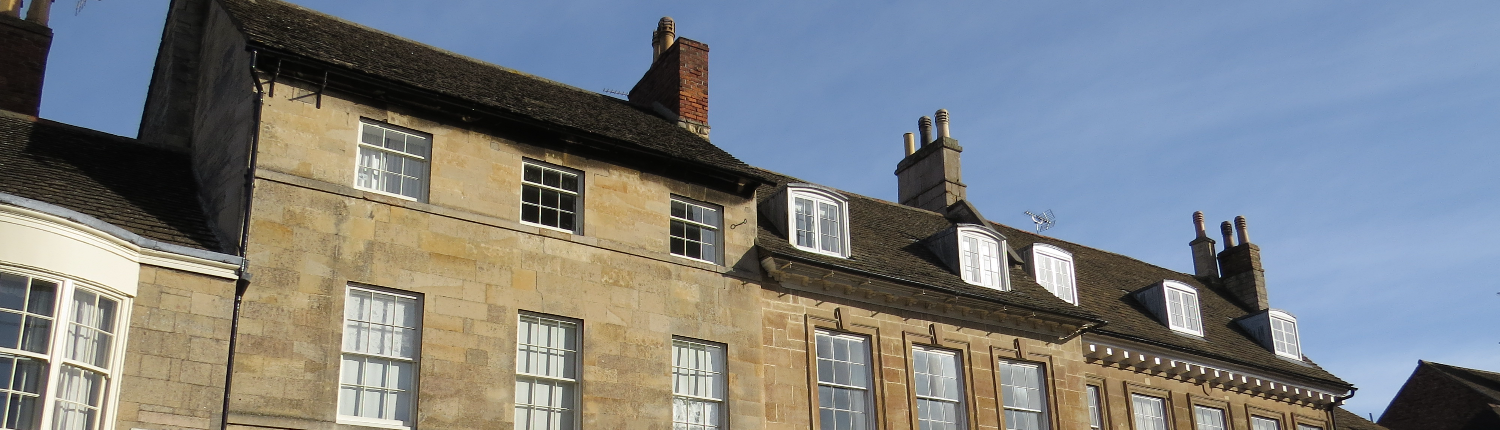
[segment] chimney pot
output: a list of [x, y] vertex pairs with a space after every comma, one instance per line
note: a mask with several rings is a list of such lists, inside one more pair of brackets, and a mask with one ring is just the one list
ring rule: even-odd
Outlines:
[[1204, 214], [1200, 211], [1195, 211], [1193, 215], [1193, 221], [1198, 239], [1199, 238], [1207, 238]]
[[1221, 231], [1225, 245], [1226, 250], [1229, 248], [1236, 246], [1233, 233], [1233, 227], [1229, 221], [1225, 221], [1221, 223]]
[[904, 133], [904, 141], [905, 155], [909, 156], [915, 153], [916, 151], [915, 137], [913, 133]]
[[48, 25], [52, 0], [33, 0], [28, 10], [26, 20], [44, 26]]
[[1247, 222], [1245, 216], [1237, 216], [1235, 219], [1235, 224], [1238, 234], [1238, 242], [1241, 244], [1246, 244], [1250, 243], [1247, 226]]
[[924, 146], [932, 141], [931, 137], [932, 135], [932, 118], [925, 116], [919, 118], [918, 124], [921, 135], [920, 144]]
[[1193, 221], [1196, 232], [1196, 238], [1189, 243], [1192, 253], [1196, 277], [1207, 283], [1216, 282], [1219, 276], [1218, 264], [1214, 248], [1215, 242], [1207, 236], [1204, 216], [1201, 210], [1193, 213]]
[[675, 43], [675, 23], [673, 19], [669, 17], [663, 17], [659, 20], [657, 29], [653, 33], [652, 37], [653, 55], [653, 63], [658, 60], [663, 53]]
[[940, 109], [935, 114], [937, 126], [937, 135], [939, 139], [950, 137], [949, 124], [949, 112], [945, 109]]

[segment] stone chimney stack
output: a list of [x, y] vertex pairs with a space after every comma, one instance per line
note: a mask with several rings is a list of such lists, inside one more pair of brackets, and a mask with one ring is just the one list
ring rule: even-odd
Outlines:
[[1219, 278], [1219, 271], [1215, 248], [1216, 242], [1207, 236], [1204, 214], [1199, 211], [1193, 213], [1193, 221], [1196, 232], [1196, 238], [1189, 243], [1192, 251], [1192, 255], [1196, 277], [1201, 281], [1207, 283], [1215, 281]]
[[51, 0], [34, 0], [28, 9], [25, 20], [20, 19], [21, 0], [0, 0], [0, 60], [0, 96], [0, 109], [34, 116], [38, 116], [46, 64], [52, 39], [51, 29], [47, 27], [50, 12]]
[[943, 213], [951, 205], [966, 198], [966, 187], [961, 180], [960, 154], [962, 149], [949, 134], [948, 111], [940, 110], [935, 115], [938, 119], [938, 138], [932, 139], [932, 120], [924, 116], [919, 120], [920, 146], [910, 153], [899, 163], [895, 173], [898, 177], [898, 191], [900, 204]]
[[1253, 312], [1269, 309], [1266, 283], [1258, 246], [1249, 242], [1247, 223], [1243, 216], [1237, 216], [1234, 223], [1240, 243], [1233, 244], [1229, 222], [1221, 224], [1226, 242], [1226, 249], [1218, 254], [1218, 259], [1221, 270], [1223, 287], [1243, 305], [1249, 307]]
[[651, 111], [705, 138], [709, 137], [708, 112], [708, 45], [689, 39], [676, 37], [674, 21], [669, 17], [662, 17], [652, 38], [653, 54], [653, 64], [628, 94], [628, 99], [631, 103]]

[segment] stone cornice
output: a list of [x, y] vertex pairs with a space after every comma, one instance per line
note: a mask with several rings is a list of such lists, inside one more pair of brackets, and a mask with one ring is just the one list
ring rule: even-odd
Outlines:
[[1091, 334], [1083, 339], [1083, 352], [1086, 362], [1136, 371], [1197, 384], [1202, 384], [1225, 390], [1254, 394], [1273, 400], [1319, 407], [1325, 407], [1338, 401], [1338, 397], [1349, 394], [1346, 387], [1324, 386], [1293, 382], [1240, 366], [1187, 356], [1165, 350], [1114, 338], [1103, 339]]

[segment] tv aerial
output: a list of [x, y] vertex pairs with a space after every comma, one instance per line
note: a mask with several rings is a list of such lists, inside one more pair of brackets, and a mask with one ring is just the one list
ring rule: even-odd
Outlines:
[[1025, 211], [1025, 214], [1029, 216], [1035, 225], [1036, 231], [1038, 234], [1051, 228], [1055, 225], [1056, 219], [1052, 210], [1049, 209], [1039, 214], [1029, 211]]

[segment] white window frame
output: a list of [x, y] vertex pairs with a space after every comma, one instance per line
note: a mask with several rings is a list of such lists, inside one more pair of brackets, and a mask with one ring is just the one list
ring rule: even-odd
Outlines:
[[1257, 415], [1252, 415], [1250, 418], [1251, 430], [1281, 430], [1280, 424], [1281, 420], [1275, 418], [1265, 417]]
[[1089, 429], [1102, 429], [1105, 423], [1103, 413], [1104, 405], [1100, 386], [1092, 384], [1086, 384], [1086, 392], [1090, 422]]
[[1165, 306], [1167, 323], [1172, 330], [1197, 336], [1204, 336], [1204, 331], [1199, 296], [1196, 289], [1189, 285], [1174, 281], [1163, 281], [1163, 298]]
[[[426, 202], [429, 196], [432, 164], [431, 160], [434, 150], [433, 137], [429, 134], [369, 119], [361, 119], [360, 126], [355, 138], [356, 146], [354, 161], [355, 168], [353, 184], [355, 188], [360, 190], [412, 201]], [[366, 150], [393, 155], [421, 162], [421, 177], [417, 180], [419, 191], [416, 196], [388, 192], [374, 187], [367, 187], [360, 184], [361, 170], [365, 168], [361, 162], [363, 154]], [[382, 145], [371, 145], [363, 141], [366, 127], [375, 127], [386, 131], [424, 138], [427, 140], [426, 155], [417, 154], [405, 151], [386, 148]]]
[[1307, 424], [1303, 424], [1299, 423], [1297, 426], [1297, 430], [1323, 430], [1323, 427]]
[[[712, 213], [713, 219], [709, 220], [694, 220], [690, 217], [680, 217], [675, 214], [675, 208], [669, 212], [669, 225], [668, 250], [670, 254], [687, 259], [699, 261], [717, 265], [721, 264], [724, 244], [722, 227], [723, 221], [723, 210], [721, 206], [706, 203], [680, 196], [671, 195], [669, 206], [674, 207], [681, 202], [689, 210], [700, 208], [706, 213]], [[672, 246], [672, 242], [679, 240], [686, 242], [694, 241], [685, 237], [679, 238], [675, 232], [675, 226], [678, 222], [687, 227], [695, 227], [700, 229], [700, 234], [708, 240], [697, 240], [711, 246], [712, 250], [706, 255], [700, 254], [700, 257], [693, 257], [683, 253], [678, 253]]]
[[[1268, 312], [1268, 329], [1271, 334], [1271, 344], [1276, 355], [1297, 360], [1302, 360], [1300, 349], [1300, 338], [1296, 317], [1287, 312], [1273, 309]], [[1291, 326], [1291, 330], [1277, 329], [1278, 321]], [[1291, 339], [1286, 338], [1287, 333], [1291, 335]]]
[[[726, 347], [721, 344], [686, 338], [674, 337], [672, 349], [673, 387], [673, 429], [706, 430], [724, 428], [727, 416], [726, 403]], [[681, 406], [696, 404], [711, 407], [716, 411], [711, 418], [695, 422], [677, 414], [684, 411]], [[709, 386], [705, 388], [695, 384], [706, 381]]]
[[[518, 334], [516, 351], [516, 382], [518, 389], [523, 380], [530, 380], [534, 383], [550, 384], [554, 386], [571, 386], [572, 394], [567, 401], [571, 401], [572, 408], [567, 413], [572, 424], [571, 428], [555, 425], [548, 427], [555, 430], [577, 429], [581, 424], [581, 354], [583, 325], [581, 321], [548, 315], [524, 312], [518, 314]], [[520, 321], [528, 318], [535, 319], [539, 325], [571, 326], [573, 335], [572, 345], [552, 346], [537, 344], [522, 344], [523, 337], [519, 332], [526, 327]], [[521, 354], [527, 353], [521, 348], [531, 346], [562, 351], [561, 371], [563, 376], [548, 375], [529, 372], [522, 368]], [[514, 414], [513, 419], [514, 428], [536, 428], [533, 424], [521, 422], [520, 414]], [[513, 411], [524, 408], [519, 399], [515, 399]], [[530, 407], [541, 406], [536, 404], [525, 404]], [[574, 377], [568, 378], [569, 373]]]
[[[1060, 299], [1075, 305], [1079, 305], [1079, 297], [1077, 288], [1076, 265], [1072, 253], [1055, 246], [1036, 242], [1032, 247], [1032, 273], [1037, 282]], [[1058, 279], [1064, 280], [1063, 285], [1059, 285]], [[1058, 276], [1061, 272], [1066, 276]]]
[[[922, 421], [920, 417], [922, 407], [929, 403], [945, 403], [954, 405], [954, 419], [951, 423], [953, 428], [961, 430], [967, 428], [967, 410], [964, 364], [958, 351], [913, 345], [912, 350], [913, 363], [912, 368], [914, 382], [912, 386], [913, 393], [917, 403], [917, 410], [919, 427]], [[922, 390], [924, 379], [931, 381], [933, 377], [940, 378], [953, 378], [956, 382], [954, 386], [956, 391], [951, 397], [947, 397], [943, 394], [933, 394], [931, 382], [927, 382], [928, 392], [924, 394]], [[941, 358], [952, 364], [953, 375], [930, 373], [921, 368], [918, 363], [925, 361], [929, 363], [936, 358]], [[940, 372], [947, 369], [938, 368]], [[927, 357], [918, 357], [925, 354]]]
[[[46, 378], [37, 382], [39, 392], [35, 395], [37, 412], [32, 417], [38, 430], [54, 428], [60, 402], [74, 402], [62, 399], [64, 386], [60, 376], [66, 366], [102, 376], [103, 387], [99, 390], [99, 403], [94, 416], [93, 429], [109, 430], [115, 427], [120, 384], [126, 353], [125, 348], [133, 303], [130, 297], [103, 286], [42, 272], [0, 265], [0, 272], [27, 277], [27, 288], [29, 292], [32, 278], [55, 284], [54, 301], [52, 305], [51, 328], [46, 332], [48, 342], [45, 354], [18, 348], [23, 339], [24, 327], [18, 332], [17, 349], [0, 348], [0, 354], [38, 361]], [[109, 355], [103, 368], [90, 363], [69, 358], [68, 340], [70, 329], [76, 323], [73, 303], [75, 295], [79, 289], [116, 302], [111, 339], [105, 349]], [[44, 316], [19, 310], [24, 315]]]
[[[817, 188], [809, 187], [789, 187], [787, 191], [786, 211], [788, 239], [793, 246], [805, 251], [847, 259], [850, 255], [849, 219], [848, 200], [843, 196]], [[799, 231], [797, 221], [797, 202], [800, 199], [810, 200], [814, 204], [812, 217], [811, 246], [799, 244]], [[840, 236], [831, 241], [824, 238], [822, 232], [826, 227], [821, 214], [822, 205], [835, 205], [838, 225], [834, 229]], [[830, 243], [838, 249], [829, 250]]]
[[[348, 283], [344, 296], [345, 306], [343, 318], [343, 333], [341, 333], [341, 349], [338, 403], [336, 405], [336, 423], [393, 429], [409, 429], [414, 427], [418, 408], [418, 383], [420, 370], [421, 328], [423, 317], [423, 304], [421, 296], [413, 293]], [[409, 422], [399, 420], [343, 414], [341, 409], [344, 399], [344, 392], [343, 367], [350, 356], [359, 358], [409, 363], [410, 371], [408, 411]], [[409, 357], [348, 350], [349, 326], [351, 322], [369, 323], [410, 329], [411, 343], [412, 350]], [[415, 307], [415, 317], [412, 326], [397, 326], [390, 324], [352, 319], [348, 305], [351, 296], [357, 292], [391, 296], [398, 300], [403, 299], [412, 300]]]
[[1195, 430], [1228, 430], [1228, 419], [1227, 412], [1223, 409], [1199, 405], [1193, 405], [1193, 413]]
[[[818, 329], [814, 333], [815, 343], [814, 354], [818, 385], [818, 404], [819, 414], [818, 425], [820, 429], [831, 430], [823, 427], [825, 413], [837, 415], [841, 412], [851, 415], [857, 413], [863, 414], [865, 426], [856, 429], [874, 430], [877, 424], [874, 396], [873, 362], [870, 337]], [[835, 397], [839, 392], [858, 393], [858, 401], [863, 411], [837, 408], [833, 401], [823, 399], [826, 387], [829, 397]], [[840, 351], [836, 348], [835, 343], [849, 347], [844, 358], [840, 358]], [[849, 377], [848, 381], [840, 382], [840, 376]], [[843, 373], [839, 372], [840, 366], [849, 371]], [[855, 367], [862, 367], [864, 371], [855, 370]], [[863, 382], [855, 378], [862, 377]], [[855, 400], [851, 399], [851, 407]]]
[[[583, 234], [585, 199], [584, 198], [585, 176], [583, 171], [529, 159], [523, 159], [519, 173], [521, 187], [518, 202], [518, 220], [525, 225], [573, 234]], [[550, 226], [542, 223], [540, 216], [537, 222], [527, 221], [525, 215], [526, 206], [530, 204], [524, 201], [527, 186], [538, 188], [540, 190], [552, 191], [573, 196], [574, 200], [572, 212], [574, 216], [574, 228], [570, 230], [555, 226]], [[543, 182], [533, 182], [526, 179], [525, 174], [527, 166], [532, 166], [542, 169], [543, 175], [549, 170], [573, 176], [577, 190], [569, 190], [544, 184]], [[545, 207], [538, 204], [533, 205], [540, 208]], [[560, 210], [563, 208], [554, 208]]]
[[[1167, 413], [1167, 404], [1165, 398], [1131, 393], [1131, 410], [1135, 430], [1169, 430], [1170, 426]], [[1143, 405], [1150, 406], [1152, 410], [1146, 410]]]
[[[1047, 374], [1045, 366], [1041, 363], [1000, 359], [999, 364], [1001, 387], [1003, 428], [1007, 430], [1049, 430], [1050, 426]], [[1036, 407], [1027, 407], [1016, 404], [1017, 399], [1011, 395], [1019, 390], [1034, 390], [1039, 400]], [[1021, 414], [1034, 414], [1037, 418], [1037, 426], [1025, 428], [1011, 427], [1011, 417], [1013, 412]], [[1018, 381], [1035, 383], [1035, 387], [1016, 384], [1017, 370], [1030, 370], [1035, 377], [1034, 381]]]
[[[1005, 243], [1003, 239], [980, 227], [966, 225], [957, 227], [957, 237], [960, 274], [963, 280], [970, 284], [1005, 291], [1009, 291], [1008, 273], [1006, 261]], [[981, 249], [975, 250], [976, 245]]]

